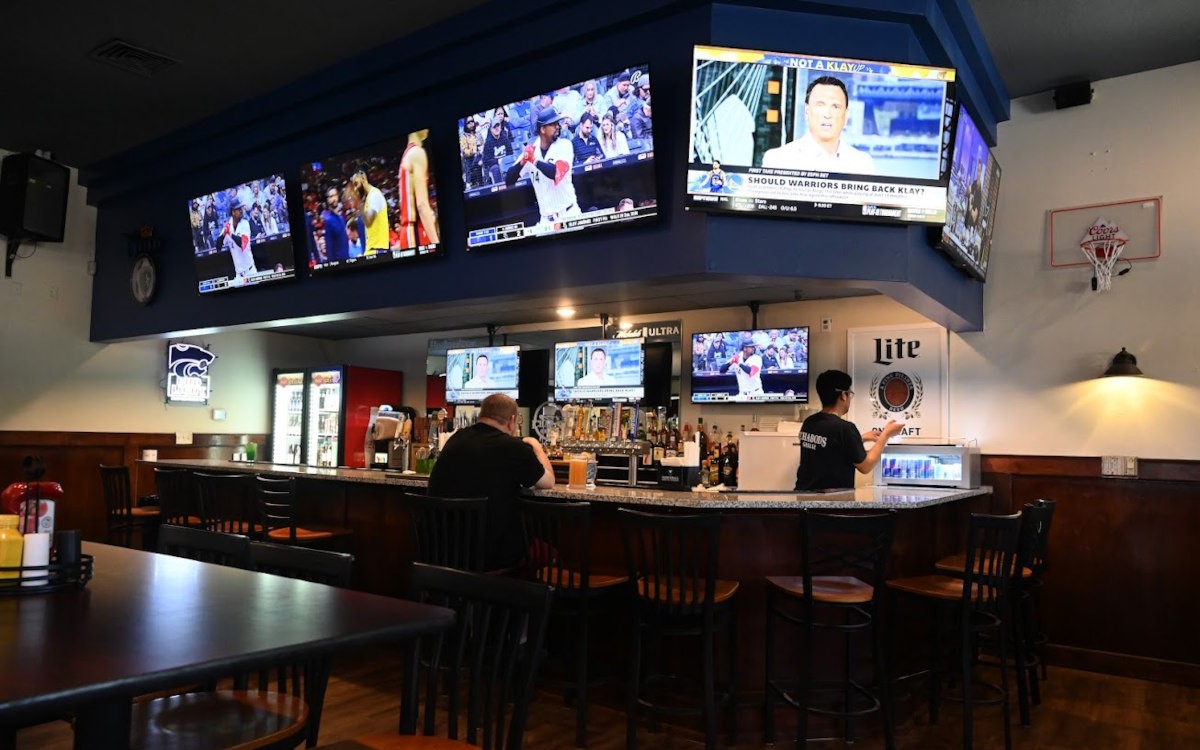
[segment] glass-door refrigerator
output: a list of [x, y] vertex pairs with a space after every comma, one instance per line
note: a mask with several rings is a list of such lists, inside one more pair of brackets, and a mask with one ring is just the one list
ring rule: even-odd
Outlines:
[[[290, 463], [316, 466], [361, 468], [369, 466], [365, 445], [371, 407], [387, 404], [394, 407], [400, 406], [403, 395], [403, 373], [395, 371], [343, 365], [325, 367], [282, 369], [275, 371], [275, 394], [272, 419], [272, 460], [277, 463]], [[299, 426], [292, 426], [294, 418]]]

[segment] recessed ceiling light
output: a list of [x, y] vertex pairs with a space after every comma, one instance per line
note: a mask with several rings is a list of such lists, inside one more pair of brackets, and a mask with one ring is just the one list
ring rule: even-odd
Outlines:
[[559, 316], [563, 318], [570, 318], [575, 316], [576, 310], [570, 307], [561, 307], [556, 310], [556, 312]]

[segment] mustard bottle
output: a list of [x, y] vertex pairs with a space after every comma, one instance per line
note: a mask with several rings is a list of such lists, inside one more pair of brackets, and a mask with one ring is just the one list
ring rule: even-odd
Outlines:
[[[0, 515], [0, 568], [19, 568], [21, 565], [23, 549], [23, 538], [18, 529], [19, 517], [15, 515]], [[0, 571], [0, 578], [19, 578], [19, 571], [13, 570], [11, 571]]]

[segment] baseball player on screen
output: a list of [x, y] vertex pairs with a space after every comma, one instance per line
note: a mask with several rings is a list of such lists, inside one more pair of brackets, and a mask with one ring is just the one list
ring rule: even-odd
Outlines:
[[507, 171], [504, 182], [511, 188], [521, 176], [529, 176], [538, 204], [541, 219], [535, 228], [536, 233], [543, 233], [554, 230], [556, 224], [580, 215], [573, 183], [572, 172], [574, 149], [569, 141], [559, 138], [561, 115], [550, 106], [540, 111], [537, 119], [538, 131], [538, 142], [526, 145], [516, 164]]
[[738, 387], [737, 398], [760, 396], [764, 393], [761, 379], [762, 359], [756, 352], [756, 345], [753, 338], [747, 336], [741, 340], [741, 352], [733, 355], [730, 360], [720, 367], [720, 372], [726, 373], [732, 366], [737, 379]]

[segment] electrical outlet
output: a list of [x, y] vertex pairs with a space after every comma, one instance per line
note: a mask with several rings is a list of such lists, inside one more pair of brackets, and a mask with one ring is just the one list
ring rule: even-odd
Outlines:
[[1136, 477], [1138, 473], [1137, 458], [1132, 456], [1109, 455], [1111, 456], [1102, 456], [1101, 472], [1102, 476], [1113, 476]]
[[176, 432], [176, 444], [181, 445], [190, 445], [193, 441], [193, 434], [190, 432]]
[[832, 332], [832, 318], [821, 318], [821, 332]]

